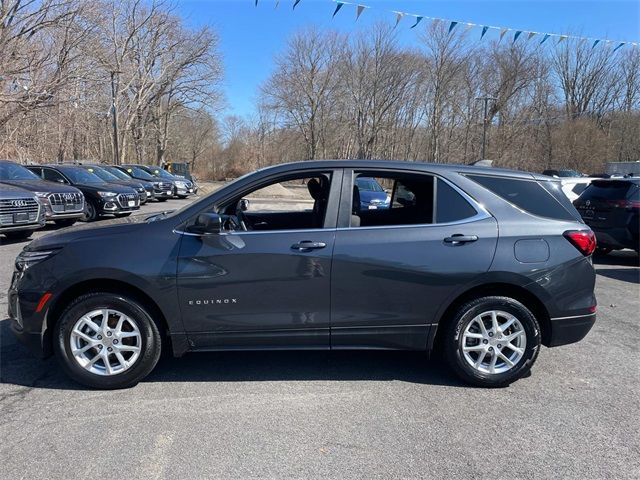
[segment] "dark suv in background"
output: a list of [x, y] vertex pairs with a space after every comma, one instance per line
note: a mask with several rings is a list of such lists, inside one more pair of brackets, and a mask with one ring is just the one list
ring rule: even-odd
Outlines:
[[182, 177], [178, 177], [159, 167], [155, 167], [146, 165], [122, 165], [126, 168], [138, 168], [145, 171], [159, 180], [159, 181], [172, 183], [172, 195], [179, 198], [185, 198], [194, 193], [192, 182]]
[[585, 222], [595, 233], [598, 245], [597, 249], [598, 253], [606, 254], [613, 250], [628, 248], [640, 253], [640, 178], [631, 178], [621, 179], [612, 179], [594, 180], [581, 194], [574, 204]]
[[83, 164], [79, 166], [89, 172], [94, 174], [106, 182], [110, 184], [118, 185], [128, 187], [133, 189], [137, 192], [140, 199], [140, 205], [147, 203], [147, 191], [141, 182], [133, 180], [132, 178], [121, 179], [98, 165]]
[[23, 166], [9, 161], [0, 161], [0, 182], [13, 185], [32, 192], [38, 197], [44, 208], [45, 220], [52, 221], [61, 226], [69, 226], [84, 216], [84, 196], [80, 190], [66, 184], [48, 182]]
[[[96, 388], [119, 388], [134, 385], [154, 368], [164, 347], [179, 356], [191, 351], [267, 349], [395, 349], [443, 352], [454, 372], [470, 384], [492, 387], [507, 385], [530, 372], [542, 345], [553, 347], [582, 340], [596, 320], [595, 274], [590, 257], [595, 247], [595, 237], [553, 179], [523, 172], [454, 165], [339, 160], [305, 162], [275, 166], [246, 175], [182, 209], [112, 225], [59, 232], [33, 241], [19, 254], [8, 297], [12, 331], [40, 355], [56, 354], [64, 370], [77, 381]], [[362, 208], [358, 178], [373, 178], [391, 191], [388, 209]], [[280, 191], [297, 199], [279, 205], [257, 201], [265, 196], [263, 191]]]
[[136, 180], [143, 180], [152, 183], [154, 190], [154, 196], [155, 200], [162, 202], [167, 200], [173, 197], [173, 183], [168, 181], [164, 181], [146, 171], [138, 166], [132, 165], [119, 165], [112, 167], [118, 169]]
[[140, 208], [140, 200], [136, 191], [132, 188], [108, 183], [96, 175], [77, 165], [32, 165], [27, 168], [47, 181], [76, 187], [82, 192], [85, 198], [85, 207], [82, 221], [92, 221], [103, 215], [127, 216]]

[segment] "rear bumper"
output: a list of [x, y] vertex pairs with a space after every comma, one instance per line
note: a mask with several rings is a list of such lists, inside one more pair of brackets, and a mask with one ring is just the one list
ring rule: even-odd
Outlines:
[[580, 341], [586, 336], [593, 326], [596, 320], [596, 313], [593, 313], [584, 315], [567, 317], [553, 318], [550, 319], [551, 325], [551, 334], [548, 346], [553, 347], [574, 343]]

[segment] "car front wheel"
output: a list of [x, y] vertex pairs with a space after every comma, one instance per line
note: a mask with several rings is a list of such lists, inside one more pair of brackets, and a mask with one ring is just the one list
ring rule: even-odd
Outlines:
[[466, 303], [460, 307], [446, 327], [444, 351], [449, 365], [460, 378], [473, 385], [483, 387], [501, 387], [506, 386], [527, 374], [533, 365], [539, 352], [541, 340], [539, 323], [529, 309], [513, 298], [497, 296], [489, 296], [476, 299]]
[[79, 297], [66, 308], [55, 327], [54, 351], [65, 372], [74, 380], [81, 384], [94, 388], [103, 389], [127, 388], [133, 386], [149, 374], [155, 366], [161, 354], [161, 340], [158, 328], [143, 306], [134, 300], [123, 295], [107, 293], [91, 293]]

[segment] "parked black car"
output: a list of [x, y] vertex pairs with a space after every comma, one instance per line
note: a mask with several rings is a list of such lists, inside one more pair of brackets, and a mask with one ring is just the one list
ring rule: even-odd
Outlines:
[[597, 238], [597, 253], [606, 254], [613, 250], [628, 248], [640, 251], [640, 178], [629, 178], [622, 180], [615, 179], [605, 180], [595, 180], [585, 189], [574, 203], [586, 224], [594, 231]]
[[144, 188], [146, 192], [147, 201], [151, 201], [155, 200], [154, 184], [153, 181], [147, 181], [139, 179], [135, 179], [125, 172], [119, 168], [111, 165], [100, 165], [100, 167], [116, 177], [121, 180], [130, 181], [134, 181], [141, 184]]
[[0, 234], [4, 234], [8, 239], [24, 239], [29, 237], [34, 230], [41, 228], [45, 225], [45, 220], [44, 209], [40, 199], [31, 192], [11, 185], [4, 184], [0, 184]]
[[82, 192], [85, 198], [85, 207], [82, 221], [93, 221], [104, 215], [127, 216], [140, 208], [140, 200], [136, 191], [132, 188], [108, 183], [96, 175], [77, 165], [66, 165], [33, 165], [26, 167], [47, 181], [74, 186]]
[[144, 169], [134, 165], [119, 165], [113, 167], [118, 169], [136, 180], [141, 180], [153, 183], [155, 200], [162, 202], [167, 200], [173, 196], [173, 186], [172, 182], [164, 181], [152, 175]]
[[[33, 241], [19, 255], [8, 296], [12, 330], [40, 355], [55, 353], [65, 371], [80, 383], [101, 389], [133, 386], [153, 369], [166, 346], [178, 357], [189, 351], [265, 349], [401, 349], [443, 352], [454, 371], [466, 381], [479, 386], [503, 386], [529, 373], [543, 344], [551, 347], [580, 341], [595, 322], [594, 271], [590, 256], [595, 246], [595, 237], [553, 179], [523, 172], [453, 165], [363, 161], [310, 161], [267, 168], [241, 178], [180, 210], [120, 224], [58, 232]], [[389, 209], [361, 209], [357, 177], [377, 178], [393, 186]], [[280, 203], [260, 202], [262, 188], [287, 194]]]
[[69, 185], [49, 182], [44, 180], [23, 166], [9, 161], [0, 161], [0, 182], [18, 187], [33, 192], [39, 199], [43, 206], [46, 220], [52, 221], [61, 226], [68, 226], [73, 224], [84, 215], [84, 197], [80, 190]]
[[87, 171], [94, 174], [109, 184], [113, 184], [128, 187], [133, 189], [137, 192], [140, 199], [141, 206], [147, 202], [147, 191], [141, 182], [129, 178], [124, 180], [119, 178], [98, 165], [84, 164], [79, 166]]
[[155, 167], [146, 165], [125, 165], [125, 167], [136, 167], [141, 169], [158, 179], [164, 182], [170, 182], [172, 185], [172, 196], [179, 198], [185, 198], [194, 193], [192, 182], [182, 177], [178, 177], [159, 167]]

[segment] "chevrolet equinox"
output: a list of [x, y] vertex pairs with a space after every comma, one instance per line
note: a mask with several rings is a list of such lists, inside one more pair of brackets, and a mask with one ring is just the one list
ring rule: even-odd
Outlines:
[[[179, 210], [98, 227], [88, 226], [54, 233], [31, 242], [18, 256], [9, 292], [9, 312], [14, 333], [41, 356], [54, 354], [68, 375], [86, 386], [107, 389], [133, 386], [151, 372], [165, 348], [176, 356], [198, 351], [268, 349], [390, 349], [440, 351], [456, 374], [472, 385], [492, 387], [507, 385], [530, 372], [542, 344], [551, 347], [580, 341], [595, 323], [594, 270], [590, 259], [596, 245], [594, 236], [561, 190], [559, 181], [531, 173], [476, 167], [381, 161], [313, 161], [275, 166], [254, 172]], [[362, 203], [357, 178], [374, 179], [388, 195], [384, 209]]]

